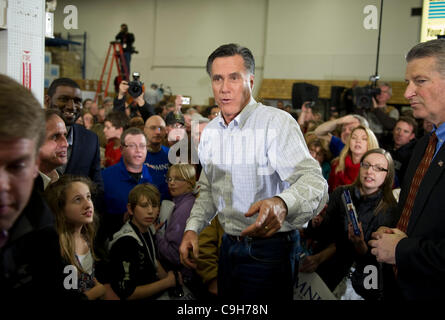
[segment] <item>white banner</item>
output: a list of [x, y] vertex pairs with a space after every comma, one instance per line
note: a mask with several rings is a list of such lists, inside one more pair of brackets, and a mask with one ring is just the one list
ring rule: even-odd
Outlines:
[[298, 275], [298, 282], [294, 289], [294, 300], [337, 300], [336, 298], [317, 273], [304, 273], [300, 272]]

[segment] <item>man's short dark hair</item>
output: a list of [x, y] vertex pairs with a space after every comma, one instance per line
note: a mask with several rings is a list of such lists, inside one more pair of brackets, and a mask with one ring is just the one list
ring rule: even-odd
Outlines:
[[130, 120], [127, 115], [123, 112], [117, 111], [113, 111], [108, 114], [105, 118], [104, 122], [108, 121], [117, 129], [122, 128], [125, 130], [128, 126], [129, 120]]
[[253, 75], [255, 71], [255, 61], [252, 52], [248, 48], [241, 46], [237, 44], [232, 43], [230, 44], [226, 44], [219, 47], [208, 57], [206, 68], [208, 74], [211, 75], [211, 70], [213, 61], [217, 58], [222, 57], [229, 57], [239, 55], [243, 58], [245, 67], [248, 72]]
[[15, 80], [5, 75], [0, 74], [0, 139], [4, 140], [9, 139], [19, 139], [23, 138], [37, 141], [36, 142], [37, 151], [43, 143], [45, 139], [46, 129], [44, 113], [40, 104], [34, 96], [31, 91], [24, 87]]
[[62, 113], [59, 109], [51, 108], [49, 109], [45, 109], [45, 120], [46, 122], [50, 119], [55, 115], [56, 115], [62, 119], [65, 123], [65, 120]]
[[396, 124], [403, 121], [404, 122], [405, 122], [411, 126], [412, 126], [412, 131], [416, 136], [417, 134], [418, 124], [416, 120], [412, 117], [408, 116], [401, 116], [396, 122]]
[[83, 100], [82, 105], [83, 107], [87, 102], [91, 101], [92, 102], [94, 101], [90, 98], [85, 98], [87, 99]]
[[80, 89], [80, 86], [73, 80], [69, 78], [58, 78], [53, 81], [49, 87], [47, 93], [47, 95], [51, 97], [55, 94], [57, 87], [62, 86], [66, 86], [74, 88]]
[[123, 132], [121, 136], [121, 146], [124, 146], [125, 144], [125, 139], [127, 135], [144, 135], [146, 142], [147, 140], [145, 133], [140, 129], [136, 127], [130, 127]]
[[445, 78], [445, 39], [435, 39], [437, 40], [432, 40], [425, 42], [420, 43], [413, 47], [408, 53], [405, 60], [409, 63], [409, 62], [415, 59], [425, 58], [428, 57], [432, 57], [436, 58], [436, 70]]

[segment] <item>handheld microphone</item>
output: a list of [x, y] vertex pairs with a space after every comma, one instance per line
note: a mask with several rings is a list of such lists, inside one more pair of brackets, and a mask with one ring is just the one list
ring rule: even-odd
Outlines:
[[347, 211], [348, 220], [351, 222], [353, 229], [354, 233], [356, 236], [360, 235], [360, 229], [359, 229], [357, 213], [351, 197], [350, 193], [348, 189], [345, 189], [343, 193], [343, 194], [342, 198]]

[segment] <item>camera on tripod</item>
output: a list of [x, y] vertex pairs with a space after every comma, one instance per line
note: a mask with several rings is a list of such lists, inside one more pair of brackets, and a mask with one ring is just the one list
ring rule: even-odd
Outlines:
[[143, 82], [140, 81], [140, 75], [138, 72], [134, 72], [132, 76], [133, 76], [133, 81], [129, 82], [129, 84], [128, 93], [134, 98], [136, 98], [140, 96], [143, 92]]

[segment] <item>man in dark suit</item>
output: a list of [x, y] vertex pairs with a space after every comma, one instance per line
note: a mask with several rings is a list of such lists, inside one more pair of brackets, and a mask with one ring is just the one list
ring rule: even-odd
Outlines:
[[53, 215], [39, 193], [43, 188], [42, 178], [38, 175], [39, 161], [39, 149], [45, 139], [45, 118], [40, 104], [30, 91], [11, 78], [0, 74], [0, 143], [0, 298], [2, 302], [2, 309], [9, 306], [8, 301], [53, 301], [57, 299], [74, 297], [81, 298], [80, 294], [74, 290], [66, 290], [63, 285], [66, 275], [63, 271], [65, 265], [62, 260], [58, 236], [54, 226]]
[[80, 114], [82, 100], [80, 87], [76, 82], [68, 78], [59, 78], [52, 82], [45, 97], [45, 104], [47, 108], [56, 108], [60, 110], [64, 118], [68, 133], [67, 140], [69, 145], [68, 150], [68, 161], [66, 165], [58, 168], [59, 174], [67, 173], [72, 174], [86, 176], [96, 183], [99, 190], [103, 190], [103, 182], [100, 170], [100, 151], [98, 139], [96, 134], [75, 123]]
[[409, 101], [412, 108], [414, 117], [430, 121], [434, 124], [433, 131], [420, 139], [415, 148], [408, 166], [403, 184], [398, 208], [400, 218], [396, 228], [380, 229], [372, 235], [374, 239], [369, 241], [372, 254], [376, 255], [378, 261], [393, 265], [398, 290], [400, 295], [395, 296], [407, 299], [445, 299], [445, 159], [445, 148], [443, 144], [445, 136], [445, 40], [432, 40], [417, 45], [411, 49], [406, 58], [407, 62], [406, 78], [407, 86], [405, 96]]

